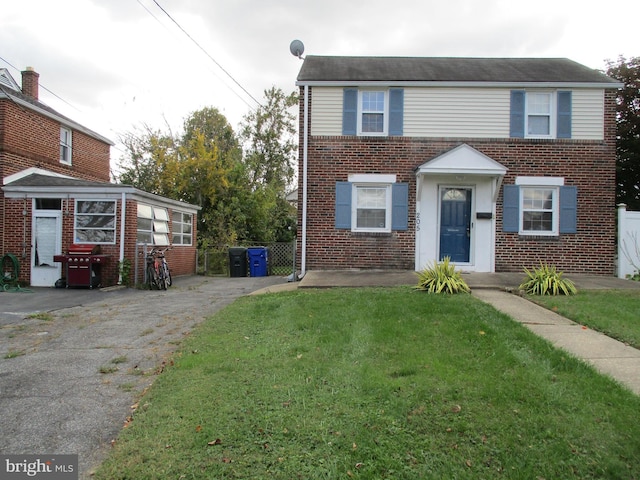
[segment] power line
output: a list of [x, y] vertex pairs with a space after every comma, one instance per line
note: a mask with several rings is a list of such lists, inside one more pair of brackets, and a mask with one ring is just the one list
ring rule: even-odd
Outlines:
[[[46, 91], [58, 99], [74, 109], [79, 112], [81, 111], [75, 106], [64, 99], [49, 89], [41, 83], [39, 83], [39, 87]], [[22, 71], [16, 67], [6, 60], [0, 56], [0, 60], [4, 62], [18, 72]]]
[[258, 106], [262, 106], [260, 102], [249, 93], [229, 72], [206, 51], [174, 18], [159, 4], [157, 0], [153, 0], [154, 2], [173, 23], [195, 44], [208, 58], [230, 78], [237, 86], [241, 88], [243, 92], [247, 94]]

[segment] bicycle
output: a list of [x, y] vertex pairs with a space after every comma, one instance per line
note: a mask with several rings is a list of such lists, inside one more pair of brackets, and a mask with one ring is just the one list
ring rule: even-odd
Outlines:
[[150, 289], [165, 290], [172, 285], [172, 280], [170, 270], [165, 256], [165, 252], [171, 249], [170, 247], [162, 250], [154, 248], [149, 252], [148, 252], [146, 257], [147, 267], [147, 283]]

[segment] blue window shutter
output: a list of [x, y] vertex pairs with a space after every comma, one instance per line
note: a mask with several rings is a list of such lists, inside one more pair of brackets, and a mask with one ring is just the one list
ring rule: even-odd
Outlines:
[[503, 232], [519, 232], [519, 186], [515, 185], [504, 185], [503, 190]]
[[525, 91], [515, 90], [511, 90], [510, 111], [510, 137], [517, 138], [524, 138], [525, 134]]
[[572, 91], [557, 91], [557, 138], [571, 138], [572, 132]]
[[343, 116], [342, 135], [356, 135], [357, 131], [358, 89], [351, 89], [345, 88], [343, 94]]
[[349, 182], [336, 182], [336, 193], [335, 216], [335, 229], [351, 229], [351, 210], [352, 184]]
[[560, 233], [577, 233], [577, 187], [573, 186], [562, 186], [560, 189], [560, 212], [559, 227]]
[[392, 230], [408, 230], [408, 183], [396, 183], [392, 185]]
[[389, 91], [389, 135], [402, 136], [403, 134], [403, 117], [404, 95], [404, 89], [400, 88], [391, 88]]

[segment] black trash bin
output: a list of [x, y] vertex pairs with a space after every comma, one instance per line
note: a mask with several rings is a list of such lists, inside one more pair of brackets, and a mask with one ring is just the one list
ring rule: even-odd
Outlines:
[[264, 247], [252, 247], [247, 250], [248, 254], [249, 264], [249, 271], [251, 277], [260, 277], [268, 275], [268, 249]]
[[229, 248], [229, 265], [230, 277], [247, 277], [247, 252], [246, 248], [238, 247]]

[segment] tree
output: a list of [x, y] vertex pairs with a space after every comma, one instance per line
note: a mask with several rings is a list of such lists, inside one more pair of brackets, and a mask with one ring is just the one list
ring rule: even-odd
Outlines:
[[295, 92], [287, 95], [280, 89], [273, 87], [265, 92], [265, 103], [256, 110], [245, 116], [240, 135], [245, 148], [244, 161], [249, 172], [251, 187], [255, 189], [259, 186], [267, 186], [284, 195], [293, 178], [297, 149], [297, 145], [295, 141], [296, 130], [296, 116], [292, 109], [298, 105], [298, 99]]
[[[236, 239], [235, 222], [224, 216], [230, 212], [220, 206], [226, 202], [231, 203], [229, 195], [237, 194], [235, 186], [231, 188], [231, 182], [240, 177], [240, 171], [244, 168], [241, 162], [241, 150], [235, 133], [224, 116], [213, 108], [207, 108], [193, 113], [184, 123], [184, 132], [180, 137], [154, 130], [145, 126], [123, 137], [122, 141], [128, 153], [127, 158], [121, 159], [119, 181], [155, 194], [197, 205], [202, 208], [198, 218], [198, 241], [210, 245], [223, 245]], [[236, 217], [243, 217], [236, 212]]]
[[243, 159], [240, 140], [224, 116], [216, 108], [208, 107], [192, 113], [184, 122], [184, 132], [179, 136], [154, 130], [145, 126], [121, 138], [128, 155], [121, 159], [119, 181], [152, 193], [201, 206], [198, 218], [198, 246], [219, 246], [258, 242], [268, 243], [292, 238], [291, 225], [295, 225], [295, 215], [284, 198], [284, 188], [292, 178], [294, 144], [280, 145], [281, 138], [289, 138], [295, 130], [291, 114], [285, 111], [290, 102], [281, 92], [272, 89], [265, 108], [249, 116], [257, 125], [245, 124], [244, 129], [252, 134], [245, 138], [251, 147]]
[[296, 92], [287, 95], [280, 89], [273, 87], [264, 92], [265, 100], [262, 106], [245, 116], [240, 135], [245, 150], [243, 161], [247, 171], [249, 186], [256, 196], [260, 199], [259, 206], [261, 212], [260, 220], [262, 236], [253, 238], [266, 242], [279, 241], [290, 241], [295, 234], [296, 215], [295, 210], [284, 198], [291, 187], [294, 176], [297, 150], [296, 137], [297, 129], [295, 108], [299, 105]]
[[141, 128], [124, 135], [120, 139], [128, 153], [128, 158], [121, 158], [118, 165], [120, 170], [118, 182], [131, 185], [148, 192], [173, 198], [174, 193], [173, 181], [175, 170], [174, 166], [178, 153], [178, 147], [175, 140], [170, 133], [166, 134], [157, 130], [153, 130], [148, 126], [143, 124]]
[[616, 62], [608, 60], [606, 74], [624, 83], [624, 87], [619, 91], [617, 99], [617, 142], [616, 146], [617, 158], [616, 173], [617, 187], [616, 198], [618, 203], [625, 203], [632, 210], [640, 210], [640, 57], [634, 57], [628, 60], [620, 56]]

